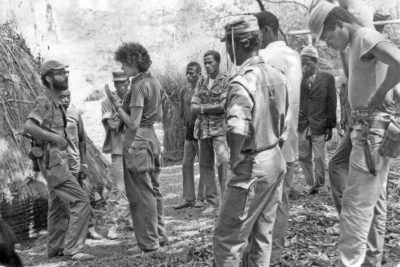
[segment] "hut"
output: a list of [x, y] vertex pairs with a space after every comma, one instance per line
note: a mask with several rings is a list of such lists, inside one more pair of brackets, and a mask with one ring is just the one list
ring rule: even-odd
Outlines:
[[[30, 148], [30, 141], [18, 134], [27, 116], [33, 107], [35, 98], [43, 88], [38, 73], [40, 60], [35, 60], [21, 35], [17, 34], [10, 23], [0, 25], [0, 157], [0, 215], [11, 225], [19, 240], [27, 239], [33, 233], [46, 228], [47, 208], [47, 186], [45, 180], [38, 175], [31, 176], [32, 165], [28, 155]], [[109, 166], [108, 161], [104, 159], [101, 153], [89, 139], [87, 143], [89, 175], [85, 188], [88, 193], [99, 191], [107, 185], [111, 185], [108, 172]]]

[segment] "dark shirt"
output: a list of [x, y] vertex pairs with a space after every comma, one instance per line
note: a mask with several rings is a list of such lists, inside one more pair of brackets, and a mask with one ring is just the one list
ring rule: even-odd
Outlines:
[[195, 90], [196, 89], [190, 89], [192, 88], [188, 87], [182, 90], [180, 94], [180, 104], [181, 102], [180, 111], [180, 116], [184, 123], [185, 131], [185, 139], [188, 140], [192, 140], [190, 141], [196, 140], [194, 137], [194, 127], [197, 116], [191, 112], [190, 113], [191, 100], [194, 94]]
[[303, 132], [309, 125], [312, 135], [324, 135], [327, 129], [335, 128], [336, 122], [336, 108], [337, 104], [336, 95], [335, 80], [332, 74], [326, 72], [318, 71], [313, 82], [310, 85], [308, 78], [303, 77], [301, 84], [299, 118], [298, 131]]

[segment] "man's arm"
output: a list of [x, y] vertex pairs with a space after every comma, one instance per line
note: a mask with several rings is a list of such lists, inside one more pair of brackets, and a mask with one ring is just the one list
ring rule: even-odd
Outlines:
[[234, 168], [237, 163], [241, 161], [241, 152], [243, 148], [245, 141], [248, 136], [251, 122], [252, 118], [252, 113], [253, 103], [248, 93], [241, 85], [237, 84], [232, 84], [227, 99], [227, 108], [226, 112], [227, 128], [227, 142], [230, 149], [230, 160], [231, 168]]
[[217, 104], [198, 104], [192, 103], [191, 107], [191, 111], [195, 113], [196, 114], [201, 113], [201, 111], [206, 114], [220, 114], [224, 113], [225, 102], [227, 102], [224, 99], [223, 101]]
[[62, 136], [42, 129], [36, 121], [30, 118], [28, 118], [25, 123], [24, 126], [24, 132], [29, 134], [34, 138], [38, 140], [40, 140], [50, 142], [57, 145], [60, 149], [66, 149], [68, 145], [67, 140], [63, 137]]
[[387, 42], [379, 42], [373, 49], [372, 47], [371, 53], [379, 60], [384, 63], [388, 65], [386, 76], [382, 83], [376, 92], [372, 97], [369, 104], [369, 109], [371, 110], [381, 105], [387, 92], [391, 89], [395, 87], [400, 81], [400, 77], [399, 73], [400, 67], [400, 51], [393, 43]]
[[87, 159], [86, 140], [86, 135], [85, 133], [83, 121], [81, 116], [79, 114], [78, 119], [78, 134], [79, 146], [79, 150], [81, 162], [81, 164], [87, 165]]

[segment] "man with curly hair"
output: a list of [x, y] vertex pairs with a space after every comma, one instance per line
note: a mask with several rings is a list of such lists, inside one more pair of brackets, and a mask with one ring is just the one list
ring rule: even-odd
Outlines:
[[160, 145], [153, 127], [156, 120], [160, 120], [162, 116], [161, 104], [162, 90], [161, 84], [148, 70], [152, 62], [147, 51], [141, 44], [130, 42], [119, 47], [115, 53], [115, 59], [122, 64], [122, 69], [127, 77], [131, 78], [130, 89], [123, 102], [120, 97], [106, 86], [105, 90], [126, 129], [123, 147], [124, 181], [133, 223], [135, 227], [135, 234], [138, 245], [129, 250], [135, 254], [157, 251], [161, 246], [167, 245], [168, 241], [165, 229], [163, 205], [163, 199], [160, 191], [158, 178], [161, 170], [161, 156]]
[[285, 160], [280, 148], [282, 137], [286, 129], [288, 106], [288, 81], [282, 72], [269, 65], [258, 55], [260, 39], [257, 19], [253, 16], [246, 16], [233, 21], [226, 25], [226, 48], [232, 62], [237, 64], [237, 73], [228, 79], [226, 103], [227, 140], [230, 151], [230, 167], [231, 171], [223, 197], [220, 214], [217, 220], [213, 240], [214, 244], [215, 262], [217, 267], [238, 267], [246, 244], [249, 244], [248, 254], [245, 260], [249, 266], [269, 266], [271, 253], [272, 235], [276, 212], [282, 193], [282, 183], [286, 170]]

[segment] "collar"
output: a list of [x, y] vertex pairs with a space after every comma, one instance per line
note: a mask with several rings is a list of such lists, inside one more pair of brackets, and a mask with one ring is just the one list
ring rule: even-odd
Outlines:
[[287, 46], [285, 42], [283, 41], [273, 41], [275, 42], [271, 42], [266, 48], [267, 50], [267, 48], [269, 49], [277, 47]]
[[47, 88], [44, 90], [44, 94], [50, 98], [56, 107], [59, 107], [61, 104], [61, 100], [60, 102], [59, 96], [57, 96], [54, 92]]
[[262, 63], [263, 65], [264, 61], [263, 58], [260, 56], [253, 56], [242, 63], [242, 65], [238, 67], [237, 73], [243, 73], [244, 70], [249, 66]]

